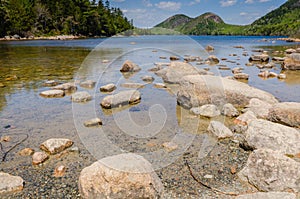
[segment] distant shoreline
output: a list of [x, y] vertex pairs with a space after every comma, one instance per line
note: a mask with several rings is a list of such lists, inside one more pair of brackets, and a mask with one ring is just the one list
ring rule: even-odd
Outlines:
[[34, 36], [26, 38], [19, 37], [18, 35], [13, 35], [15, 36], [7, 36], [3, 38], [0, 38], [0, 41], [16, 41], [33, 40], [68, 40], [81, 39], [88, 38], [85, 36], [81, 36], [69, 35], [65, 35], [49, 36], [42, 36], [34, 37]]
[[[95, 38], [102, 38], [101, 36], [97, 37], [78, 36], [72, 35], [66, 35], [48, 36], [42, 36], [34, 37], [34, 36], [26, 38], [19, 37], [18, 35], [13, 35], [15, 36], [5, 36], [7, 37], [0, 38], [0, 42], [3, 41], [19, 41], [36, 40], [74, 40], [78, 39]], [[281, 37], [280, 38], [276, 38], [276, 40], [284, 41], [289, 42], [300, 42], [300, 38], [299, 38]], [[247, 35], [250, 36], [254, 36], [252, 35]], [[198, 35], [196, 36], [200, 36], [202, 35]], [[217, 36], [221, 36], [223, 35], [219, 35]], [[233, 35], [232, 35], [230, 36], [235, 36]], [[245, 36], [247, 36], [246, 34]]]

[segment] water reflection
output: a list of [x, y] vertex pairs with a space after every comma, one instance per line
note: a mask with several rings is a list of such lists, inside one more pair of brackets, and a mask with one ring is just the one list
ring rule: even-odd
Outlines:
[[29, 91], [32, 89], [37, 89], [42, 86], [43, 82], [47, 80], [56, 80], [60, 82], [72, 81], [75, 72], [80, 67], [81, 63], [91, 50], [82, 48], [43, 47], [19, 46], [12, 46], [5, 44], [0, 44], [0, 85], [3, 85], [0, 89], [0, 109], [2, 109], [6, 102], [6, 95], [10, 95], [21, 89]]

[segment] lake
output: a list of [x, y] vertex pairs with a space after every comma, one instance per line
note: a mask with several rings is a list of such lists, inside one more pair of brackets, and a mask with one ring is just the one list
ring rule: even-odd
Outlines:
[[[75, 183], [78, 173], [85, 166], [89, 165], [96, 159], [126, 151], [142, 154], [153, 164], [155, 171], [164, 168], [176, 161], [178, 154], [171, 157], [165, 157], [163, 152], [149, 147], [150, 143], [165, 142], [172, 139], [181, 140], [182, 148], [180, 155], [189, 147], [195, 136], [204, 132], [209, 124], [208, 120], [189, 117], [189, 112], [176, 105], [176, 94], [170, 89], [160, 89], [154, 88], [153, 84], [145, 84], [140, 77], [149, 74], [155, 78], [154, 83], [163, 83], [162, 79], [147, 70], [153, 68], [155, 62], [168, 62], [170, 56], [174, 55], [182, 58], [187, 55], [192, 56], [198, 56], [205, 59], [211, 54], [224, 59], [220, 65], [225, 65], [232, 69], [236, 67], [242, 67], [244, 72], [250, 75], [247, 84], [271, 93], [281, 101], [291, 101], [300, 102], [300, 71], [282, 71], [279, 63], [272, 71], [286, 74], [288, 79], [282, 80], [272, 78], [264, 80], [258, 77], [259, 69], [255, 66], [246, 66], [250, 55], [255, 53], [251, 50], [260, 49], [268, 51], [270, 56], [284, 56], [283, 50], [292, 47], [299, 47], [299, 43], [288, 43], [276, 40], [276, 37], [216, 36], [138, 36], [136, 37], [122, 37], [89, 39], [62, 41], [58, 40], [52, 41], [14, 41], [0, 42], [0, 84], [4, 85], [0, 90], [0, 136], [8, 135], [12, 137], [12, 142], [4, 144], [2, 152], [12, 150], [7, 155], [5, 161], [1, 163], [1, 170], [9, 171], [14, 167], [23, 167], [12, 173], [29, 178], [28, 186], [25, 190], [30, 196], [51, 195], [51, 191], [62, 190], [58, 185], [54, 190], [45, 185], [46, 189], [39, 190], [39, 183], [45, 183], [28, 176], [37, 175], [42, 175], [40, 171], [32, 167], [29, 159], [18, 157], [17, 152], [23, 148], [30, 147], [39, 150], [39, 145], [45, 140], [55, 137], [65, 137], [73, 140], [83, 155], [63, 160], [76, 175], [62, 181], [77, 192]], [[142, 95], [142, 100], [140, 104], [133, 106], [111, 110], [101, 109], [100, 102], [107, 94], [99, 92], [100, 86], [110, 83], [116, 83], [118, 91], [127, 90], [119, 85], [129, 83], [144, 83], [144, 88], [139, 89]], [[62, 83], [75, 81], [78, 87], [78, 91], [87, 91], [93, 96], [93, 100], [84, 104], [71, 103], [70, 94], [62, 98], [42, 98], [39, 93], [50, 89], [43, 84], [49, 80], [55, 80]], [[139, 65], [142, 69], [139, 73], [128, 76], [124, 75], [119, 71], [124, 60], [131, 60]], [[232, 76], [231, 70], [219, 70], [219, 65], [213, 66], [193, 62], [194, 67], [211, 70], [215, 75]], [[103, 119], [103, 127], [89, 129], [83, 128], [83, 121], [96, 117]], [[85, 80], [92, 80], [97, 83], [94, 89], [80, 88], [79, 83]], [[51, 170], [57, 161], [53, 160], [45, 166], [45, 170]], [[211, 45], [215, 48], [214, 52], [208, 53], [204, 50], [207, 45]], [[69, 162], [76, 162], [79, 166], [72, 167]], [[177, 132], [189, 132], [188, 136]], [[242, 56], [246, 50], [249, 56]], [[223, 118], [218, 118], [226, 122], [231, 122]], [[20, 142], [25, 136], [29, 136], [24, 141]], [[243, 48], [234, 48], [234, 46], [243, 46]], [[168, 85], [171, 89], [174, 85]], [[148, 132], [143, 135], [142, 131]]]

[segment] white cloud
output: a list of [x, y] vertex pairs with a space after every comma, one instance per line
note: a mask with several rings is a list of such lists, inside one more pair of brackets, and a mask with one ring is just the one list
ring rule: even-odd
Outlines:
[[125, 0], [111, 0], [114, 2], [119, 2], [117, 3], [124, 2], [125, 2]]
[[249, 14], [245, 12], [241, 12], [240, 15], [241, 16], [245, 16]]
[[271, 0], [260, 0], [258, 1], [262, 3], [267, 2]]
[[176, 11], [180, 10], [181, 6], [181, 3], [177, 2], [167, 1], [164, 1], [160, 2], [154, 5], [157, 7], [164, 10], [172, 11]]
[[250, 4], [254, 3], [254, 0], [246, 0], [245, 2], [246, 4]]
[[226, 7], [235, 5], [237, 2], [237, 0], [221, 0], [220, 3], [222, 7]]
[[193, 5], [201, 3], [200, 2], [200, 0], [193, 0], [195, 1], [191, 1], [188, 5], [192, 6]]
[[152, 7], [154, 5], [149, 1], [151, 0], [143, 0], [143, 2], [144, 6], [148, 7]]

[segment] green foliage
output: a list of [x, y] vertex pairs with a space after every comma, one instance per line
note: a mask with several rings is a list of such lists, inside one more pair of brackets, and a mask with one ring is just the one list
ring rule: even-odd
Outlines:
[[300, 4], [299, 0], [290, 0], [278, 8], [272, 11], [263, 17], [257, 20], [252, 24], [246, 30], [249, 34], [260, 35], [295, 35], [299, 32], [300, 26]]
[[81, 0], [1, 0], [0, 5], [0, 36], [17, 34], [21, 36], [40, 35], [49, 35], [66, 34], [92, 36], [110, 36], [133, 28], [132, 24], [124, 17], [122, 11], [118, 8], [111, 8], [108, 0], [104, 4], [102, 0], [97, 1]]
[[[197, 35], [285, 35], [299, 37], [300, 33], [300, 0], [288, 0], [287, 2], [278, 8], [252, 23], [252, 24], [246, 26], [242, 26], [227, 24], [218, 16], [212, 13], [206, 13], [196, 18], [192, 19], [184, 15], [176, 15], [172, 17], [157, 25], [156, 27], [161, 27], [175, 30], [180, 32], [184, 34]], [[189, 19], [184, 21], [182, 18]]]

